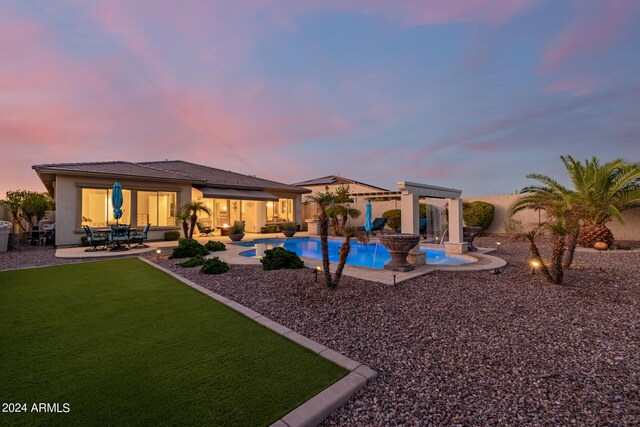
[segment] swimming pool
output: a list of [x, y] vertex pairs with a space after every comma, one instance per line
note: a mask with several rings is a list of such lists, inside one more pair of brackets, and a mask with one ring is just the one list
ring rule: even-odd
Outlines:
[[[277, 247], [283, 247], [303, 257], [322, 259], [320, 238], [303, 237], [299, 238], [280, 239], [276, 238], [264, 239], [259, 239], [252, 241], [235, 243], [235, 245], [243, 246], [251, 249], [240, 253], [241, 256], [248, 257], [262, 256], [265, 250]], [[353, 242], [346, 264], [376, 269], [381, 269], [392, 258], [387, 249], [381, 244], [372, 243], [368, 244], [362, 244]], [[426, 262], [430, 265], [452, 265], [467, 264], [474, 261], [466, 258], [446, 256], [445, 250], [421, 249], [421, 251], [426, 253]], [[338, 262], [339, 258], [339, 248], [342, 243], [342, 240], [329, 240], [329, 255], [330, 261]]]

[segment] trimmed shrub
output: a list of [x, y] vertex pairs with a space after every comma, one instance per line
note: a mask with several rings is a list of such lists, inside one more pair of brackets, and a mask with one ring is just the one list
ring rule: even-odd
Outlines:
[[189, 268], [199, 266], [204, 264], [206, 260], [201, 256], [203, 255], [197, 255], [189, 260], [178, 264], [180, 266], [184, 268]]
[[87, 236], [82, 236], [81, 239], [81, 246], [85, 247], [88, 246], [89, 246], [89, 241]]
[[202, 245], [197, 242], [196, 240], [183, 238], [179, 240], [178, 247], [174, 249], [169, 259], [182, 258], [192, 258], [198, 255], [204, 256], [208, 254], [208, 250]]
[[226, 250], [226, 247], [224, 243], [217, 241], [213, 241], [209, 240], [204, 246], [209, 252], [224, 251]]
[[243, 221], [236, 221], [230, 229], [228, 234], [243, 234], [245, 229], [245, 226]]
[[394, 230], [398, 229], [401, 225], [401, 209], [394, 209], [386, 211], [382, 214], [382, 217], [387, 219], [386, 225], [390, 228]]
[[226, 262], [222, 261], [217, 257], [213, 258], [205, 261], [202, 267], [201, 272], [205, 274], [221, 274], [226, 272], [230, 269]]
[[[398, 230], [401, 226], [401, 209], [394, 209], [386, 211], [382, 214], [382, 217], [387, 218], [387, 226], [394, 230]], [[419, 217], [422, 218], [427, 217], [427, 214], [431, 215], [431, 213], [434, 208], [434, 206], [428, 204], [420, 203], [419, 206]]]
[[475, 202], [463, 203], [463, 219], [466, 226], [471, 227], [482, 227], [483, 232], [489, 228], [493, 220], [495, 212], [495, 207], [491, 203], [480, 201], [473, 201]]
[[167, 241], [178, 241], [180, 238], [180, 232], [176, 230], [171, 230], [173, 231], [166, 231], [164, 234], [164, 240]]
[[263, 264], [263, 270], [292, 269], [304, 268], [304, 263], [296, 253], [281, 247], [277, 247], [266, 251], [260, 262]]

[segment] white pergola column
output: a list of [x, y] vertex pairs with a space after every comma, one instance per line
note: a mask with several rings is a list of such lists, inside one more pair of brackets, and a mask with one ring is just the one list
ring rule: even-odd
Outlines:
[[458, 198], [452, 199], [447, 198], [446, 200], [448, 204], [448, 215], [449, 237], [448, 242], [445, 242], [445, 252], [453, 254], [461, 254], [468, 251], [468, 243], [463, 241], [463, 228], [462, 205], [462, 200]]
[[[419, 235], [419, 194], [401, 194], [401, 232], [415, 235]], [[415, 247], [411, 249], [407, 258], [408, 262], [415, 266], [426, 264], [426, 255], [420, 251], [420, 244], [418, 243]]]

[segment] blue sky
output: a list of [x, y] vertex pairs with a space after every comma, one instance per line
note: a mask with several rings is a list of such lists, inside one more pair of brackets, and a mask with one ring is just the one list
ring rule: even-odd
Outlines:
[[526, 173], [537, 172], [562, 177], [559, 156], [640, 159], [640, 2], [633, 0], [555, 0], [293, 1], [241, 0], [232, 2], [104, 1], [10, 1], [0, 4], [0, 149], [0, 192], [17, 188], [42, 189], [30, 166], [39, 163], [84, 161], [182, 159], [291, 183], [334, 173], [390, 189], [401, 179], [461, 188], [466, 195], [503, 194], [527, 185]]

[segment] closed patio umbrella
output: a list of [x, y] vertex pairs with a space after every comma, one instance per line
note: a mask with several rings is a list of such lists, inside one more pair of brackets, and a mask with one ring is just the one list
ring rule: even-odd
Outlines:
[[113, 186], [112, 193], [112, 201], [114, 217], [117, 220], [117, 226], [119, 222], [118, 220], [122, 217], [123, 213], [122, 209], [123, 201], [123, 196], [121, 184], [119, 182], [115, 182]]
[[371, 201], [367, 200], [365, 212], [365, 229], [367, 232], [367, 237], [369, 232], [371, 232], [372, 228], [372, 208]]

